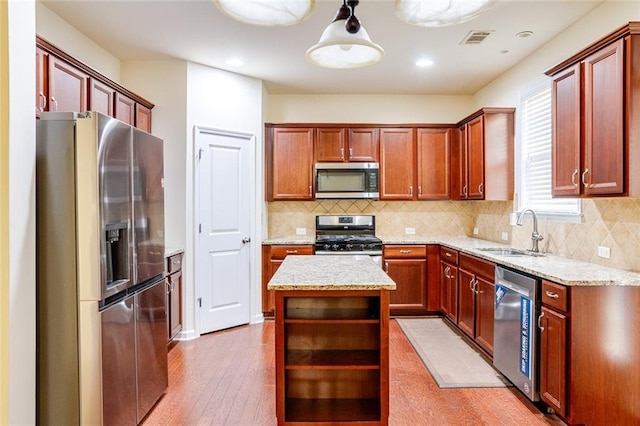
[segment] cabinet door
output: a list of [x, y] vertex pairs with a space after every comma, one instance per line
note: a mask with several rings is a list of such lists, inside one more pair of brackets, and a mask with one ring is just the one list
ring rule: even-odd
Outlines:
[[451, 129], [417, 129], [417, 198], [421, 200], [450, 199], [450, 149]]
[[484, 116], [481, 116], [467, 123], [467, 131], [468, 175], [468, 199], [484, 199]]
[[348, 153], [348, 160], [354, 162], [379, 162], [379, 129], [375, 128], [349, 128], [348, 131], [347, 143]]
[[128, 124], [133, 126], [135, 122], [135, 101], [124, 95], [116, 92], [115, 99], [115, 118]]
[[552, 86], [552, 196], [580, 196], [580, 175], [581, 166], [580, 162], [581, 106], [581, 66], [577, 64], [553, 79]]
[[414, 190], [415, 174], [415, 162], [416, 152], [413, 129], [397, 128], [382, 128], [380, 134], [380, 199], [395, 200], [412, 200], [416, 198], [416, 191]]
[[40, 112], [47, 111], [48, 89], [47, 69], [48, 63], [48, 53], [36, 47], [36, 85], [35, 102], [36, 116], [40, 116]]
[[88, 93], [89, 79], [88, 75], [62, 60], [59, 59], [49, 54], [49, 70], [48, 74], [49, 92], [49, 111], [57, 111], [66, 112], [70, 111], [79, 112], [83, 112], [87, 111], [88, 101]]
[[564, 315], [543, 306], [542, 309], [540, 357], [540, 395], [543, 400], [559, 414], [562, 416], [566, 416], [566, 341], [567, 319]]
[[135, 127], [142, 130], [148, 132], [146, 133], [151, 133], [151, 110], [143, 105], [136, 103], [135, 108]]
[[267, 201], [282, 200], [313, 200], [313, 128], [273, 128], [270, 143], [271, 167], [268, 171], [267, 196]]
[[414, 315], [427, 312], [426, 271], [426, 259], [385, 259], [385, 270], [390, 277], [396, 282], [396, 290], [390, 293], [390, 315], [401, 315], [403, 314]]
[[90, 81], [91, 90], [90, 103], [90, 110], [96, 112], [102, 113], [110, 117], [114, 117], [114, 110], [115, 90], [92, 78]]
[[169, 331], [169, 338], [172, 339], [181, 331], [182, 327], [182, 273], [178, 272], [169, 276]]
[[588, 195], [619, 194], [624, 192], [624, 105], [624, 39], [620, 40], [602, 49], [586, 59], [584, 63], [584, 136], [583, 156], [584, 160], [583, 177], [583, 192]]
[[346, 136], [345, 129], [341, 128], [317, 128], [315, 131], [314, 149], [317, 162], [343, 162], [347, 160], [347, 157], [345, 151], [345, 140]]
[[457, 323], [457, 283], [458, 269], [454, 266], [441, 261], [441, 310], [445, 316], [455, 323]]
[[465, 270], [460, 267], [458, 274], [458, 325], [461, 330], [466, 333], [469, 337], [474, 338], [475, 330], [475, 278], [474, 274]]
[[476, 342], [490, 354], [493, 354], [494, 328], [494, 313], [495, 309], [494, 305], [495, 301], [494, 288], [494, 282], [480, 277], [476, 277], [477, 282], [476, 307], [475, 325], [476, 337], [475, 335]]

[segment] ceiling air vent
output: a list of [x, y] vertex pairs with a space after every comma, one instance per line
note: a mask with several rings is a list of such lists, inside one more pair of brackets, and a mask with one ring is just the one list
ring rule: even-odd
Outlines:
[[465, 45], [476, 45], [481, 43], [495, 30], [485, 30], [481, 31], [477, 30], [472, 30], [463, 39], [460, 44]]

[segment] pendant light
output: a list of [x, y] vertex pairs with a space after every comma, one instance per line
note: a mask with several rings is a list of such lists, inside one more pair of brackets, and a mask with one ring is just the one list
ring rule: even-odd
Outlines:
[[299, 23], [303, 21], [310, 16], [315, 7], [315, 0], [214, 0], [215, 5], [225, 14], [234, 19], [244, 23], [262, 26], [287, 26]]
[[322, 67], [342, 69], [362, 67], [376, 63], [383, 57], [384, 51], [381, 46], [372, 42], [368, 34], [355, 15], [354, 9], [359, 4], [359, 0], [343, 0], [343, 3], [332, 22], [323, 32], [318, 43], [307, 50], [306, 55], [307, 60], [314, 64]]
[[483, 13], [490, 8], [494, 0], [396, 0], [396, 14], [399, 19], [411, 24], [428, 27], [434, 27], [458, 24], [472, 19]]

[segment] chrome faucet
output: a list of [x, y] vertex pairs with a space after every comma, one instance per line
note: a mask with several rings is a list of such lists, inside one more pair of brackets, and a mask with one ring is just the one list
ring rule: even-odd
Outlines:
[[533, 209], [524, 209], [520, 214], [518, 218], [516, 224], [521, 227], [523, 219], [526, 212], [531, 212], [533, 219], [533, 231], [531, 236], [532, 242], [532, 247], [530, 250], [533, 252], [539, 252], [538, 243], [545, 238], [542, 235], [538, 233], [537, 216]]

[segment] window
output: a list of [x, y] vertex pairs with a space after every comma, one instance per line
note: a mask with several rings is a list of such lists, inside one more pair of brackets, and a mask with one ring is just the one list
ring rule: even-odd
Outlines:
[[581, 212], [580, 200], [568, 198], [552, 198], [551, 193], [551, 118], [551, 89], [550, 80], [546, 78], [533, 83], [521, 91], [518, 112], [518, 128], [519, 152], [517, 158], [519, 158], [518, 169], [519, 185], [518, 212], [530, 207], [542, 216], [547, 216], [562, 220], [578, 220]]

